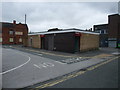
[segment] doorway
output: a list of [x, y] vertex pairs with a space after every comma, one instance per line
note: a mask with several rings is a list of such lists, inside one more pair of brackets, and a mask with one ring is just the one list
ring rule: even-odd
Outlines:
[[43, 37], [41, 37], [41, 49], [45, 49], [45, 38]]
[[33, 44], [32, 38], [31, 36], [30, 41], [30, 47], [32, 47], [32, 42]]
[[76, 36], [75, 39], [75, 52], [79, 52], [80, 50], [80, 37]]
[[50, 51], [54, 50], [54, 36], [53, 35], [49, 35], [48, 38], [48, 50], [52, 50]]

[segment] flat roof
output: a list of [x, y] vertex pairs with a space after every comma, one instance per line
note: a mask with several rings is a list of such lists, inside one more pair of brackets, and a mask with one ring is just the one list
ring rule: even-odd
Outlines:
[[98, 24], [96, 25], [92, 25], [95, 26], [108, 26], [108, 24]]
[[43, 32], [36, 33], [28, 34], [29, 35], [44, 35], [49, 34], [62, 33], [73, 32], [77, 32], [90, 34], [94, 34], [99, 35], [99, 33], [87, 31], [81, 30], [62, 30], [60, 31], [55, 31]]

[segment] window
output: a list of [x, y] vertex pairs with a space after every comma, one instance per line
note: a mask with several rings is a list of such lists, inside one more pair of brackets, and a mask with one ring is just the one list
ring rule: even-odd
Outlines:
[[106, 34], [106, 30], [100, 30], [100, 34]]
[[95, 31], [96, 30], [99, 28], [95, 27]]
[[9, 38], [9, 42], [13, 42], [13, 38]]
[[0, 42], [2, 42], [2, 38], [0, 36]]
[[105, 29], [104, 32], [105, 35], [107, 33]]
[[19, 38], [19, 42], [22, 42], [22, 38]]
[[94, 32], [99, 33], [100, 33], [100, 30], [98, 30]]
[[23, 32], [15, 32], [16, 35], [23, 35]]
[[13, 35], [13, 31], [12, 30], [8, 32], [10, 33], [8, 34]]

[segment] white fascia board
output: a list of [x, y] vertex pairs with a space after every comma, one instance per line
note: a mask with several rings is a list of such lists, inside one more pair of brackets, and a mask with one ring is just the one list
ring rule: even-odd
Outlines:
[[73, 32], [79, 32], [83, 33], [94, 34], [99, 35], [99, 33], [92, 32], [84, 31], [72, 30], [68, 30], [64, 31], [54, 31], [43, 33], [39, 33], [42, 34], [49, 34], [60, 33]]
[[42, 33], [29, 34], [27, 35], [40, 35], [51, 34], [60, 33], [73, 32], [77, 32], [90, 34], [94, 34], [99, 35], [99, 33], [92, 32], [84, 31], [72, 30], [67, 30], [65, 31], [53, 31]]
[[92, 32], [84, 31], [75, 31], [78, 32], [90, 34], [94, 34], [99, 35], [99, 33]]

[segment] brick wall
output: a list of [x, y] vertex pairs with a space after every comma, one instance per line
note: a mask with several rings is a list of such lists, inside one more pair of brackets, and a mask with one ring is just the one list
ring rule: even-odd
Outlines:
[[28, 46], [30, 47], [37, 48], [41, 48], [41, 37], [38, 35], [29, 35], [28, 38]]
[[80, 39], [80, 51], [85, 51], [99, 48], [99, 35], [89, 34], [82, 33]]
[[109, 31], [108, 34], [109, 32], [108, 37], [111, 38], [118, 38], [116, 37], [120, 38], [120, 15], [116, 14], [114, 15], [109, 15], [108, 20], [108, 24], [109, 22], [108, 27]]
[[[18, 23], [20, 24], [12, 23], [2, 23], [2, 36], [3, 40], [2, 44], [23, 44], [23, 42], [25, 42], [28, 36], [28, 28], [26, 24], [24, 24]], [[13, 42], [10, 42], [10, 38], [13, 38]], [[23, 34], [16, 34], [16, 32], [19, 32]], [[13, 34], [10, 34], [10, 31], [13, 31]], [[22, 41], [19, 40], [22, 39]]]

